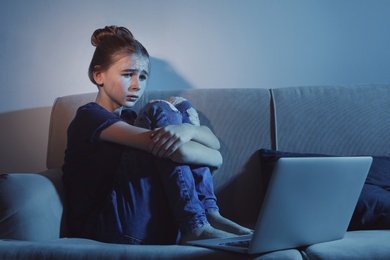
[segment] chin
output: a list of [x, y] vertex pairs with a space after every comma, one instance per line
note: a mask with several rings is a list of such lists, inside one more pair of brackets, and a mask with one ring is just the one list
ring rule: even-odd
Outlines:
[[136, 103], [137, 102], [127, 102], [122, 106], [129, 108], [133, 107]]

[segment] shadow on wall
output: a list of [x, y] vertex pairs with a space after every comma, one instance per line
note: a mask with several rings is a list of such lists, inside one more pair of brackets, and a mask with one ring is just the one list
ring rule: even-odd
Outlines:
[[193, 88], [188, 81], [179, 75], [171, 65], [165, 61], [154, 57], [150, 57], [152, 66], [151, 71], [151, 75], [148, 88], [155, 90], [188, 89]]

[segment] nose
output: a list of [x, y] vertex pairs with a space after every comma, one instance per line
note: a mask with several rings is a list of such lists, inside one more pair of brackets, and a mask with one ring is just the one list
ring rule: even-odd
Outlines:
[[133, 90], [137, 91], [140, 90], [140, 86], [138, 76], [134, 77], [133, 77], [131, 81], [130, 89]]

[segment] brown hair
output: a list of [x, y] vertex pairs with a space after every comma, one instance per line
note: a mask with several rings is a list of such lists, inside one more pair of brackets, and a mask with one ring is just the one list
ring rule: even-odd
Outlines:
[[[103, 27], [105, 28], [95, 30], [91, 38], [91, 42], [96, 48], [91, 61], [88, 72], [88, 75], [93, 84], [97, 84], [94, 79], [93, 74], [96, 67], [98, 66], [100, 70], [104, 71], [108, 69], [115, 61], [115, 56], [122, 54], [136, 54], [145, 57], [149, 60], [149, 55], [145, 47], [139, 42], [135, 39], [133, 35], [128, 29], [124, 27], [110, 26]], [[150, 60], [149, 62], [149, 73], [150, 71]]]

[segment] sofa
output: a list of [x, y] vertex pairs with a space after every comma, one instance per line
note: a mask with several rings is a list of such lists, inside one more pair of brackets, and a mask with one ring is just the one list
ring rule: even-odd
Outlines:
[[[214, 175], [215, 189], [222, 215], [245, 225], [253, 226], [261, 207], [267, 184], [263, 175], [264, 168], [261, 149], [298, 155], [319, 154], [337, 156], [369, 155], [384, 158], [390, 157], [390, 85], [354, 85], [350, 86], [313, 86], [267, 89], [263, 88], [158, 90], [147, 90], [135, 108], [136, 111], [149, 100], [176, 95], [189, 99], [198, 110], [201, 122], [211, 128], [220, 140], [224, 164]], [[390, 259], [390, 230], [385, 226], [373, 228], [365, 226], [349, 230], [343, 239], [256, 255], [247, 255], [185, 245], [129, 245], [109, 244], [87, 239], [67, 237], [66, 206], [61, 170], [66, 144], [66, 130], [78, 107], [95, 99], [96, 92], [60, 97], [55, 100], [51, 113], [47, 157], [47, 170], [39, 173], [20, 173], [4, 174], [0, 176], [0, 259], [271, 259]], [[389, 184], [384, 184], [384, 191], [390, 192]], [[389, 215], [382, 211], [381, 215], [388, 219]], [[383, 176], [390, 176], [390, 169]]]

